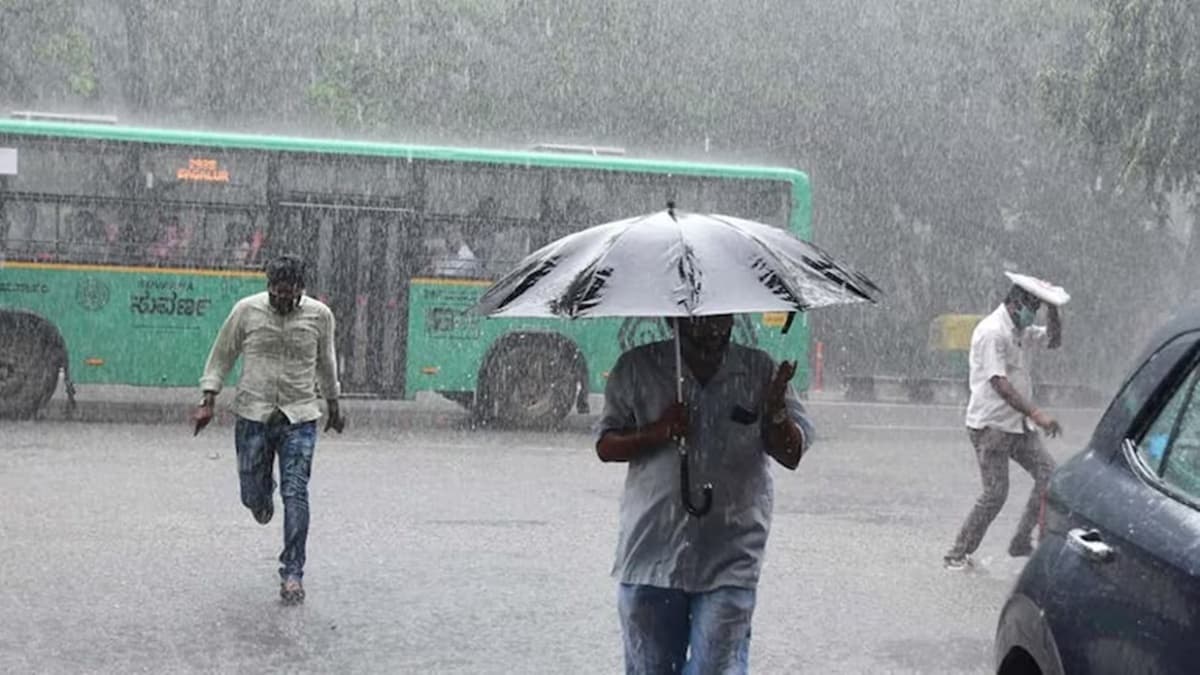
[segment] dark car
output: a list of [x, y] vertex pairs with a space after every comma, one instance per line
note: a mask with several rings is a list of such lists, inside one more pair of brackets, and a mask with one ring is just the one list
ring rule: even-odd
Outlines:
[[1087, 448], [1057, 469], [1044, 503], [1042, 537], [1002, 611], [995, 642], [997, 672], [1005, 674], [1148, 673], [1200, 674], [1200, 306], [1181, 311], [1157, 333], [1099, 422]]

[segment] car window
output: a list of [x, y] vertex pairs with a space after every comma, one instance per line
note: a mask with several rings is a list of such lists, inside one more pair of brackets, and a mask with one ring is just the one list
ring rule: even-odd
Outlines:
[[1096, 431], [1096, 439], [1125, 439], [1130, 432], [1135, 419], [1181, 359], [1196, 343], [1198, 334], [1194, 332], [1180, 335], [1162, 347], [1142, 363], [1128, 379], [1101, 420]]
[[1148, 467], [1167, 484], [1177, 488], [1187, 496], [1200, 499], [1200, 396], [1197, 391], [1200, 386], [1200, 369], [1193, 371], [1156, 417], [1138, 443], [1138, 454]]

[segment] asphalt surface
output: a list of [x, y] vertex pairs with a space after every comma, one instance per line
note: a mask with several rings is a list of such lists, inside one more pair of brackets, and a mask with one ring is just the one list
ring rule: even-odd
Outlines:
[[[276, 593], [281, 511], [267, 527], [256, 524], [239, 502], [230, 428], [217, 426], [194, 438], [178, 416], [169, 424], [130, 424], [109, 407], [105, 423], [53, 419], [0, 425], [0, 672], [617, 673], [622, 666], [611, 566], [624, 468], [597, 462], [583, 415], [553, 434], [466, 430], [463, 416], [450, 405], [383, 406], [378, 424], [359, 402], [348, 402], [353, 427], [344, 435], [321, 437], [311, 487], [312, 519], [304, 606], [282, 607]], [[750, 665], [756, 673], [990, 673], [992, 635], [999, 609], [1022, 564], [1003, 553], [1031, 482], [1014, 464], [1010, 500], [979, 552], [984, 566], [972, 573], [945, 571], [939, 561], [975, 497], [979, 481], [972, 454], [952, 408], [868, 407], [813, 401], [810, 406], [823, 437], [795, 474], [777, 471], [775, 516], [755, 619]], [[1066, 438], [1047, 442], [1059, 461], [1081, 448], [1096, 411], [1075, 411]]]

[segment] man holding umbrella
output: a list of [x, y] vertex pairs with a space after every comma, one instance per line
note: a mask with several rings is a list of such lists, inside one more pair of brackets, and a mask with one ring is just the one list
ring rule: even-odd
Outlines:
[[[736, 673], [747, 671], [751, 616], [774, 502], [770, 458], [793, 470], [811, 442], [812, 429], [789, 386], [796, 364], [777, 364], [763, 351], [730, 344], [734, 313], [787, 312], [786, 331], [796, 313], [833, 305], [874, 301], [879, 287], [825, 252], [777, 227], [729, 216], [678, 212], [669, 201], [667, 210], [603, 224], [561, 238], [532, 253], [484, 293], [475, 309], [486, 316], [586, 318], [593, 317], [667, 317], [675, 338], [632, 349], [621, 356], [609, 375], [595, 449], [603, 461], [629, 463], [621, 510], [621, 531], [614, 572], [621, 582], [619, 600], [628, 673], [711, 672]], [[710, 482], [701, 486], [702, 501], [693, 501], [692, 469]]]
[[[687, 663], [691, 672], [746, 673], [756, 588], [770, 526], [773, 498], [769, 458], [794, 471], [812, 439], [812, 428], [789, 385], [796, 365], [785, 361], [777, 367], [765, 352], [731, 343], [732, 315], [669, 319], [678, 337], [683, 363], [683, 404], [677, 401], [676, 365], [673, 340], [638, 347], [622, 355], [608, 378], [596, 449], [601, 461], [629, 463], [621, 506], [620, 535], [614, 571], [620, 582], [618, 599], [628, 673], [676, 673]], [[714, 512], [699, 518], [680, 502], [676, 442], [687, 441], [694, 466], [715, 479]]]

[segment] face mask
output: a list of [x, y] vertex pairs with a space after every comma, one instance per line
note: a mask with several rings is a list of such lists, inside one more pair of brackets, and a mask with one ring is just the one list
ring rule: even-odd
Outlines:
[[1018, 309], [1015, 322], [1018, 328], [1023, 329], [1033, 325], [1036, 318], [1037, 311], [1027, 306], [1022, 306]]

